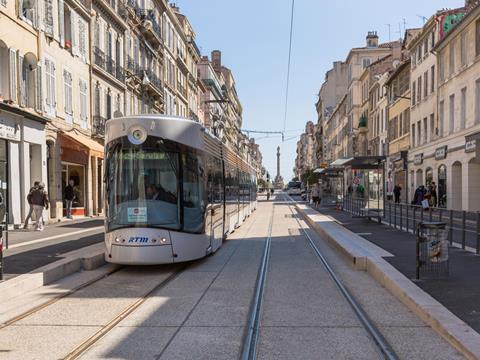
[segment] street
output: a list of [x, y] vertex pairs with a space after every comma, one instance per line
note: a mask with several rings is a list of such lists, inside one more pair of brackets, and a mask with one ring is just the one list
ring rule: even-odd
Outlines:
[[[397, 355], [401, 359], [422, 358], [451, 359], [463, 358], [429, 327], [365, 273], [353, 270], [317, 235], [305, 224], [285, 195], [275, 194], [273, 202], [260, 201], [258, 210], [236, 231], [216, 254], [199, 261], [176, 265], [133, 267], [123, 267], [103, 278], [15, 322], [0, 326], [0, 347], [3, 359], [98, 358], [159, 359], [195, 358], [200, 359], [230, 359], [238, 357], [241, 353], [261, 258], [267, 237], [271, 236], [271, 248], [259, 330], [258, 358], [265, 359], [293, 358], [322, 359], [352, 358], [365, 359], [382, 358], [381, 353], [317, 258], [301, 229], [305, 228], [331, 265]], [[269, 221], [273, 221], [269, 235]]]

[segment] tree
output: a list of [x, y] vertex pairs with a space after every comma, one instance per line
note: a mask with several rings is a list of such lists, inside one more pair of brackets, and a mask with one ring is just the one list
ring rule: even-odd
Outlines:
[[318, 182], [319, 179], [319, 175], [312, 170], [310, 169], [304, 172], [301, 177], [302, 178], [305, 185], [312, 185]]
[[268, 186], [267, 182], [263, 179], [261, 179], [261, 178], [257, 180], [258, 187], [261, 188], [268, 188]]

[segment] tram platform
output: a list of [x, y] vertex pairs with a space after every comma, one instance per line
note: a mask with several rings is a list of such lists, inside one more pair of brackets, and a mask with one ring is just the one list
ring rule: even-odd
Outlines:
[[[438, 278], [424, 278], [419, 281], [413, 280], [415, 284], [444, 306], [451, 312], [466, 323], [477, 332], [480, 333], [480, 304], [478, 300], [480, 296], [480, 257], [467, 251], [462, 250], [456, 247], [450, 247], [449, 251], [450, 269], [448, 277]], [[321, 207], [317, 210], [322, 214], [330, 217], [343, 227], [383, 249], [392, 255], [382, 258], [409, 279], [415, 279], [415, 267], [416, 241], [414, 235], [364, 218], [353, 218], [349, 213], [340, 211], [327, 207]]]

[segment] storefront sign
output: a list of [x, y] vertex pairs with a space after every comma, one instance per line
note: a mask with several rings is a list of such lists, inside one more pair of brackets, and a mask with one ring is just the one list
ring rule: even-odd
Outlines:
[[414, 165], [421, 165], [423, 162], [423, 153], [415, 155], [414, 160]]
[[436, 149], [435, 154], [435, 160], [441, 160], [446, 158], [447, 154], [448, 147], [446, 145]]
[[13, 121], [2, 118], [0, 118], [0, 138], [8, 139], [9, 140], [20, 141], [20, 127]]
[[471, 141], [466, 141], [465, 146], [465, 152], [467, 153], [474, 152], [476, 149], [476, 144], [477, 140], [469, 140]]

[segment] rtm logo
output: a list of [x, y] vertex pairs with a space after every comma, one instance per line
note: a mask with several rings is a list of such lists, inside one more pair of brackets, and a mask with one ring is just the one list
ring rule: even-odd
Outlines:
[[148, 237], [131, 237], [128, 242], [129, 243], [148, 243]]

